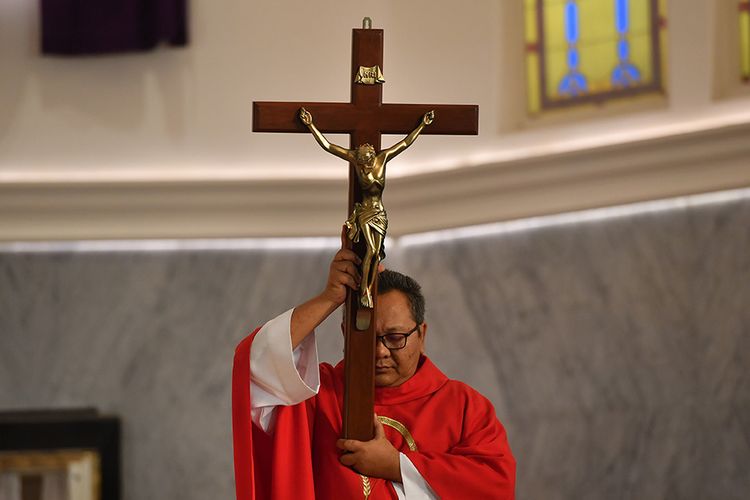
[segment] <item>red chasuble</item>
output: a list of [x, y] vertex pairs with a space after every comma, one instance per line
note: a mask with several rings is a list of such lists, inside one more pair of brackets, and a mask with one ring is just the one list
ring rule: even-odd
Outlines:
[[[448, 379], [427, 357], [422, 357], [416, 374], [398, 387], [375, 388], [375, 411], [379, 416], [391, 419], [384, 427], [386, 436], [394, 446], [407, 456], [438, 497], [445, 499], [514, 499], [515, 461], [511, 453], [504, 428], [496, 417], [492, 404], [484, 397], [464, 383]], [[334, 367], [325, 363], [320, 365], [320, 389], [317, 395], [297, 405], [277, 407], [270, 435], [258, 427], [251, 421], [249, 353], [256, 331], [238, 345], [235, 355], [233, 373], [233, 424], [236, 492], [238, 500], [364, 498], [362, 477], [337, 461], [340, 453], [335, 444], [341, 433], [343, 398], [343, 362]], [[371, 478], [370, 500], [396, 499], [397, 495], [389, 481]]]

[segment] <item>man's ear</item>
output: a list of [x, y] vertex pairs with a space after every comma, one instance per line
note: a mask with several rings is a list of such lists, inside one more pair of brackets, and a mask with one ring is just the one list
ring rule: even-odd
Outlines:
[[421, 344], [420, 354], [424, 354], [425, 352], [425, 347], [427, 328], [428, 325], [426, 323], [422, 323], [421, 327], [420, 328], [420, 334], [419, 334], [422, 341]]

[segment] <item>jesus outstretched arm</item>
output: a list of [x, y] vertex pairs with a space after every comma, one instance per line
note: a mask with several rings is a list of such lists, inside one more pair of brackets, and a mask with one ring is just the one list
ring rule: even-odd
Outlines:
[[300, 108], [299, 115], [301, 120], [309, 129], [320, 146], [326, 151], [348, 161], [354, 161], [354, 156], [351, 151], [335, 144], [330, 143], [315, 125], [311, 113], [304, 108]]
[[431, 125], [435, 117], [435, 111], [430, 111], [425, 113], [419, 125], [402, 140], [380, 153], [384, 156], [384, 163], [386, 163], [408, 148], [416, 139], [421, 133], [425, 126]]

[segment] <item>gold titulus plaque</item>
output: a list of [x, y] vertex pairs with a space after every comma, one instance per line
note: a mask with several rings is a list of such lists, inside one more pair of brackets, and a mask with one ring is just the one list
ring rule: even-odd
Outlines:
[[363, 84], [368, 85], [381, 84], [385, 82], [383, 74], [379, 66], [375, 66], [369, 67], [360, 66], [358, 71], [355, 77], [355, 83]]

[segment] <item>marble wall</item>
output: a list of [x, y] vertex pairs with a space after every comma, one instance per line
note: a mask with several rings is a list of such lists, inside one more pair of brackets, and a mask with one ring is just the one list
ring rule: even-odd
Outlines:
[[[523, 499], [740, 499], [750, 491], [750, 285], [750, 199], [580, 223], [426, 243], [403, 240], [389, 249], [388, 266], [414, 275], [424, 286], [428, 302], [428, 351], [446, 374], [474, 385], [494, 402], [518, 460], [518, 498]], [[230, 372], [233, 347], [251, 327], [312, 295], [322, 285], [333, 248], [279, 249], [79, 252], [18, 252], [5, 250], [0, 252], [0, 409], [94, 406], [123, 418], [123, 486], [125, 500], [233, 498], [230, 404]], [[336, 315], [323, 326], [319, 335], [323, 359], [333, 361], [340, 357], [342, 343]]]

